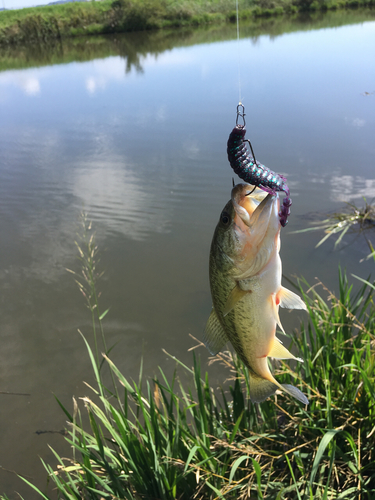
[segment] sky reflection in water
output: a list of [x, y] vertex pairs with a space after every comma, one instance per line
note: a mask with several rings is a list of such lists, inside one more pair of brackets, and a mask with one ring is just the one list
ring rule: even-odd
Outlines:
[[[145, 49], [139, 38], [139, 50], [87, 61], [4, 71], [0, 73], [0, 274], [3, 357], [0, 364], [0, 378], [3, 390], [32, 393], [28, 401], [14, 399], [0, 409], [0, 425], [12, 434], [0, 442], [0, 463], [5, 467], [36, 476], [42, 485], [44, 474], [35, 459], [36, 454], [49, 458], [46, 443], [53, 439], [34, 435], [36, 429], [59, 429], [66, 424], [52, 398], [52, 390], [69, 406], [72, 394], [84, 394], [81, 381], [90, 378], [85, 350], [76, 331], [78, 326], [89, 336], [90, 322], [72, 278], [64, 268], [77, 269], [75, 241], [81, 210], [87, 211], [96, 229], [105, 273], [101, 287], [103, 291], [103, 308], [112, 307], [106, 322], [110, 343], [120, 342], [113, 356], [129, 377], [136, 376], [143, 351], [146, 374], [154, 375], [158, 365], [174, 370], [160, 349], [164, 347], [190, 365], [190, 334], [200, 337], [211, 306], [208, 283], [208, 256], [210, 241], [221, 210], [230, 196], [232, 173], [226, 157], [226, 142], [235, 122], [235, 111], [238, 100], [238, 55], [240, 60], [241, 95], [247, 112], [248, 133], [258, 159], [272, 169], [287, 175], [293, 203], [289, 226], [282, 233], [282, 254], [284, 274], [324, 278], [329, 288], [337, 283], [337, 260], [355, 274], [367, 277], [371, 263], [358, 263], [368, 252], [366, 245], [357, 242], [333, 254], [330, 242], [315, 250], [322, 234], [295, 235], [290, 232], [306, 227], [311, 213], [339, 210], [346, 201], [361, 203], [361, 197], [375, 198], [375, 112], [373, 48], [375, 44], [375, 21], [348, 26], [243, 39], [211, 42], [206, 35], [205, 44], [186, 46]], [[0, 470], [0, 483], [9, 495], [16, 489], [30, 498], [30, 491]], [[119, 38], [120, 48], [132, 46], [136, 35]], [[284, 322], [287, 329], [296, 326], [286, 313]], [[214, 375], [218, 381], [222, 380], [220, 369]]]

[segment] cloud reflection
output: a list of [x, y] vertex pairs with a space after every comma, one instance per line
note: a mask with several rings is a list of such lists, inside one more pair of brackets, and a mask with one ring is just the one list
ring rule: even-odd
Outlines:
[[90, 94], [96, 93], [95, 92], [97, 85], [95, 79], [92, 77], [88, 78], [87, 77], [86, 84], [86, 88]]
[[370, 201], [371, 199], [375, 198], [375, 179], [365, 179], [365, 177], [345, 175], [343, 176], [336, 176], [331, 178], [331, 200], [337, 202], [345, 202], [364, 197]]
[[88, 213], [90, 218], [104, 222], [108, 230], [119, 232], [134, 240], [141, 241], [145, 239], [152, 233], [156, 232], [163, 233], [169, 231], [169, 218], [165, 207], [157, 203], [158, 196], [156, 189], [152, 190], [146, 188], [143, 181], [134, 174], [130, 168], [124, 168], [124, 159], [113, 156], [105, 161], [93, 160], [79, 164], [75, 170], [73, 182], [73, 192], [74, 196], [81, 199], [83, 207]]
[[346, 123], [356, 128], [360, 128], [365, 126], [366, 124], [366, 120], [358, 117], [353, 119], [354, 118], [351, 118], [345, 117], [345, 123]]
[[38, 79], [34, 77], [30, 77], [24, 81], [22, 87], [27, 95], [35, 95], [40, 93], [40, 84]]
[[199, 158], [200, 148], [197, 141], [197, 140], [191, 138], [189, 139], [185, 139], [183, 143], [183, 149], [187, 157], [192, 160]]
[[0, 87], [8, 87], [10, 86], [17, 87], [23, 91], [26, 95], [33, 96], [40, 94], [41, 90], [40, 79], [36, 76], [34, 71], [23, 70], [21, 71], [7, 71], [0, 74]]
[[108, 84], [115, 82], [124, 81], [124, 64], [123, 59], [119, 56], [115, 57], [110, 57], [103, 59], [94, 61], [87, 63], [91, 68], [89, 72], [89, 76], [86, 77], [85, 82], [85, 87], [89, 94], [93, 94], [99, 90], [105, 90]]
[[[144, 181], [144, 175], [137, 164], [131, 163], [117, 149], [111, 133], [101, 133], [94, 127], [88, 131], [87, 153], [83, 156], [71, 156], [73, 139], [77, 133], [76, 129], [71, 129], [71, 136], [64, 137], [55, 130], [41, 132], [37, 127], [25, 127], [17, 132], [17, 154], [12, 150], [4, 151], [0, 192], [0, 208], [5, 235], [11, 233], [19, 248], [26, 248], [30, 258], [26, 266], [22, 268], [12, 267], [13, 278], [36, 277], [46, 283], [56, 281], [70, 264], [81, 211], [87, 212], [89, 219], [94, 221], [99, 242], [109, 234], [119, 233], [134, 241], [147, 241], [156, 233], [170, 233], [174, 211], [170, 204], [165, 203], [165, 186], [161, 183], [153, 183], [152, 187]], [[18, 151], [27, 151], [27, 169], [17, 161]], [[2, 264], [9, 270], [10, 264]], [[10, 252], [8, 261], [12, 261]]]

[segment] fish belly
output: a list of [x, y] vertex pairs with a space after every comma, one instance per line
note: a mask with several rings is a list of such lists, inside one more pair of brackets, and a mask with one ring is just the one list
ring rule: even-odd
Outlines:
[[267, 357], [270, 351], [275, 338], [276, 326], [276, 322], [274, 318], [271, 297], [255, 292], [248, 292], [246, 297], [234, 308], [233, 315], [233, 323], [235, 327], [235, 331], [233, 336], [238, 338], [238, 342], [241, 346], [241, 350], [243, 354], [244, 361], [254, 372], [263, 377], [267, 377], [271, 375], [268, 368]]
[[275, 299], [281, 287], [281, 261], [278, 253], [276, 251], [263, 270], [255, 276], [238, 285], [247, 292], [243, 299], [237, 303], [229, 320], [228, 331], [231, 330], [230, 339], [234, 347], [249, 369], [260, 377], [276, 382], [271, 373], [268, 366], [267, 357], [275, 340], [276, 324], [275, 308], [278, 313], [278, 306], [275, 306]]

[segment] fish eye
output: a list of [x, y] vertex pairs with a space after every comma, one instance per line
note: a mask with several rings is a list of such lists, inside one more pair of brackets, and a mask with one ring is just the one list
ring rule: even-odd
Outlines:
[[221, 223], [225, 225], [228, 225], [230, 222], [230, 217], [228, 213], [226, 212], [222, 212], [220, 218]]

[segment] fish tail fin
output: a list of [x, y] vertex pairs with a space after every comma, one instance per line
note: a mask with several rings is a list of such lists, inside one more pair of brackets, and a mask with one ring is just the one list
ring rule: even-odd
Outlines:
[[308, 406], [309, 402], [305, 395], [297, 388], [289, 384], [281, 384], [282, 389], [295, 398], [302, 403]]
[[250, 398], [252, 402], [257, 403], [263, 402], [266, 399], [274, 394], [278, 387], [273, 383], [261, 377], [255, 376], [249, 372], [249, 386]]
[[250, 398], [252, 402], [257, 403], [262, 402], [275, 393], [278, 388], [283, 390], [305, 405], [309, 404], [307, 397], [296, 387], [292, 385], [288, 384], [280, 384], [273, 378], [274, 382], [255, 375], [249, 372], [249, 386]]

